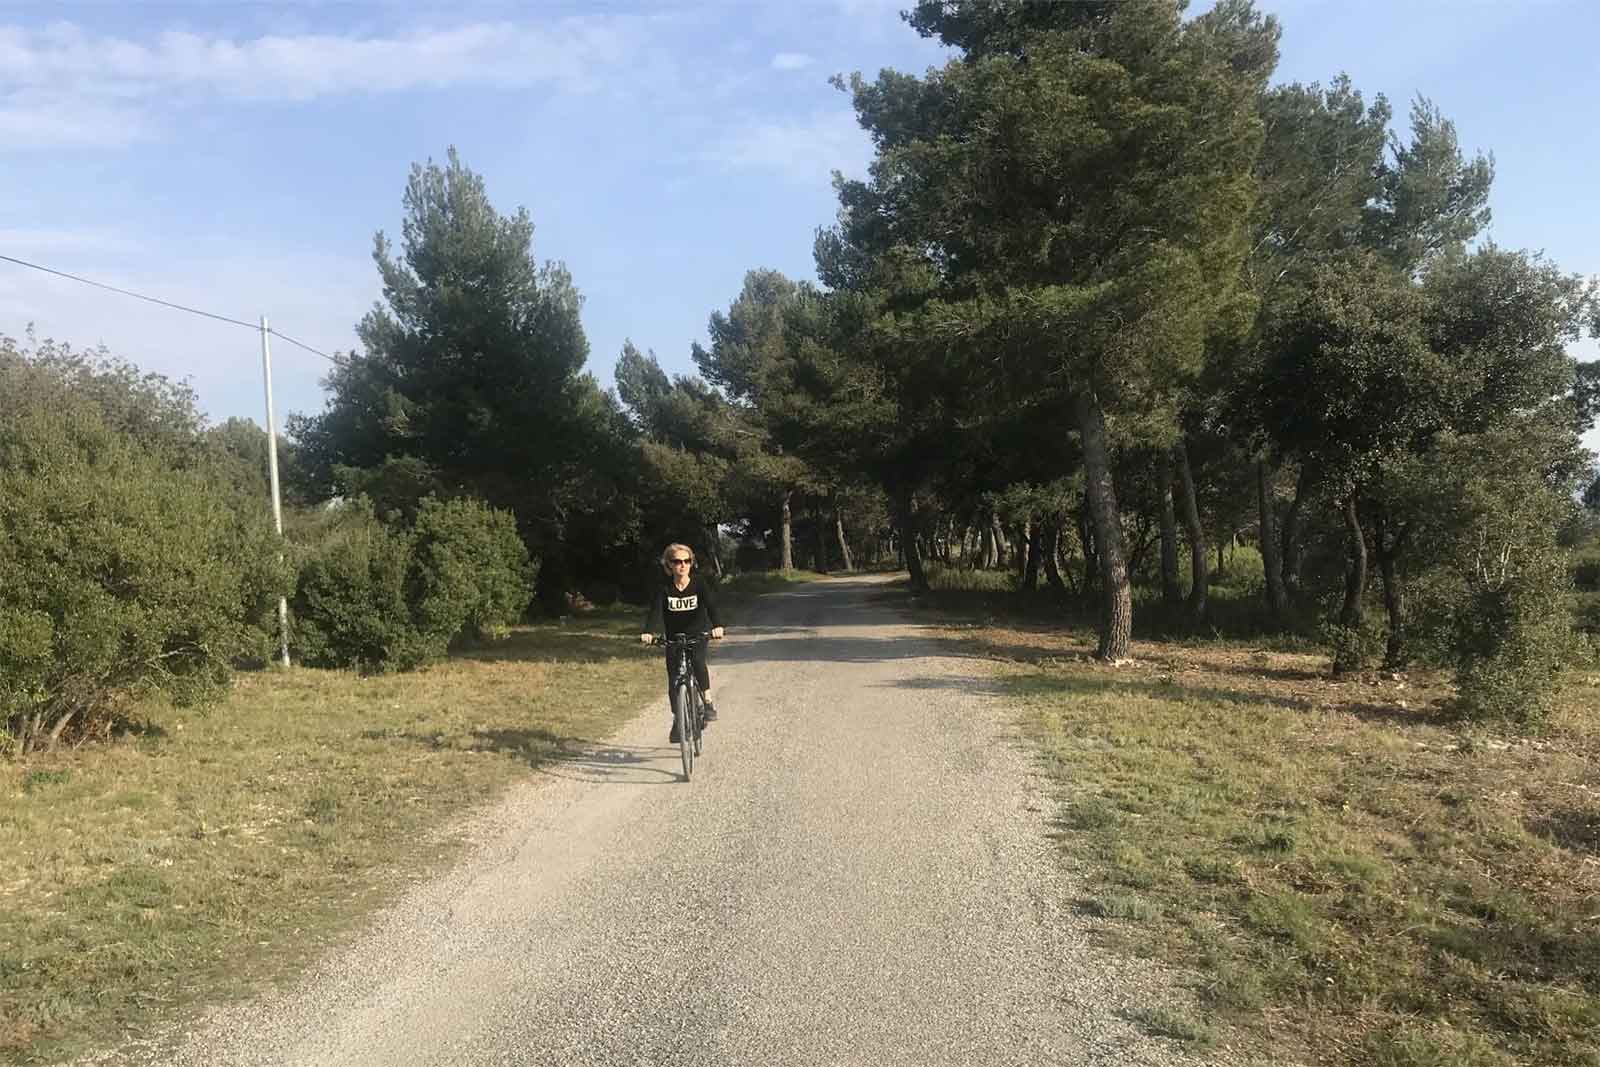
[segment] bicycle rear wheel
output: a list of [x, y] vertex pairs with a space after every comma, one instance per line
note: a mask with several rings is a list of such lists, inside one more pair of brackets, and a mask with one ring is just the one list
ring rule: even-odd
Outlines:
[[690, 781], [696, 747], [694, 708], [692, 702], [692, 688], [686, 685], [678, 686], [676, 695], [675, 708], [684, 781]]

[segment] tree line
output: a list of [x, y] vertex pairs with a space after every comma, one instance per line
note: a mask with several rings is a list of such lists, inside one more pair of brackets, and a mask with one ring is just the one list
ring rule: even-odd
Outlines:
[[1419, 97], [1400, 133], [1385, 98], [1368, 99], [1343, 75], [1323, 84], [1272, 84], [1281, 26], [1245, 0], [1227, 0], [1189, 20], [1174, 0], [1063, 4], [925, 0], [906, 14], [910, 28], [949, 47], [953, 58], [934, 70], [839, 79], [875, 149], [866, 177], [837, 179], [839, 220], [815, 235], [816, 283], [757, 269], [691, 352], [698, 374], [671, 377], [630, 343], [617, 362], [614, 400], [585, 375], [577, 299], [564, 271], [530, 266], [528, 218], [499, 219], [460, 160], [417, 168], [407, 193], [406, 262], [377, 247], [388, 303], [362, 324], [367, 351], [333, 379], [329, 410], [293, 428], [330, 486], [398, 498], [467, 487], [516, 512], [551, 592], [629, 569], [662, 536], [714, 547], [719, 526], [767, 536], [782, 567], [794, 565], [793, 509], [806, 511], [810, 558], [850, 565], [853, 550], [892, 551], [926, 589], [928, 556], [1015, 561], [1025, 591], [1041, 582], [1096, 605], [1101, 659], [1129, 657], [1138, 586], [1158, 589], [1160, 610], [1208, 618], [1213, 549], [1244, 536], [1260, 551], [1262, 608], [1270, 626], [1317, 626], [1341, 672], [1378, 660], [1396, 669], [1420, 656], [1455, 664], [1464, 680], [1519, 663], [1505, 691], [1472, 690], [1497, 711], [1531, 715], [1566, 649], [1563, 547], [1585, 530], [1575, 500], [1591, 470], [1578, 438], [1594, 421], [1596, 368], [1574, 362], [1566, 347], [1596, 325], [1594, 288], [1541, 257], [1478, 241], [1489, 220], [1493, 159], [1465, 154], [1441, 109]]
[[[1465, 153], [1442, 110], [1420, 97], [1398, 131], [1389, 104], [1338, 76], [1326, 84], [1273, 84], [1281, 25], [1246, 0], [1224, 0], [1192, 19], [1177, 0], [921, 0], [905, 15], [910, 30], [948, 46], [949, 61], [924, 72], [838, 78], [874, 148], [865, 176], [836, 176], [838, 219], [814, 234], [815, 282], [755, 268], [690, 353], [695, 373], [668, 375], [652, 352], [625, 344], [609, 392], [590, 374], [579, 287], [562, 264], [535, 258], [530, 214], [497, 212], [482, 180], [455, 155], [411, 168], [398, 243], [374, 239], [383, 297], [358, 325], [361, 344], [328, 375], [324, 410], [290, 417], [284, 481], [292, 498], [291, 555], [281, 566], [257, 530], [230, 542], [264, 563], [225, 592], [235, 633], [268, 627], [259, 607], [275, 588], [293, 595], [297, 645], [316, 662], [374, 669], [426, 661], [462, 632], [497, 632], [535, 596], [546, 612], [643, 593], [662, 542], [694, 543], [710, 569], [897, 563], [924, 592], [945, 567], [1007, 568], [1019, 595], [1091, 614], [1102, 660], [1128, 659], [1138, 620], [1212, 628], [1226, 621], [1213, 576], [1231, 544], [1248, 543], [1260, 565], [1247, 626], [1320, 636], [1337, 671], [1424, 661], [1454, 668], [1466, 711], [1537, 723], [1571, 647], [1568, 549], [1594, 535], [1579, 497], [1600, 505], [1580, 435], [1594, 423], [1600, 375], [1567, 347], [1600, 326], [1595, 287], [1537, 255], [1486, 243], [1494, 161]], [[189, 402], [129, 371], [100, 371], [11, 345], [0, 369], [81, 398], [114, 433], [134, 433], [149, 463], [177, 470], [211, 437], [235, 483], [258, 479], [264, 433], [242, 424], [205, 429]], [[72, 605], [39, 589], [23, 604], [4, 585], [0, 669], [27, 661], [39, 672]], [[34, 433], [70, 433], [85, 464], [101, 460], [90, 433], [45, 421], [0, 443], [0, 474], [39, 489]], [[13, 514], [0, 541], [0, 573], [26, 573], [28, 526]], [[176, 449], [119, 419], [134, 409], [184, 426]], [[133, 603], [106, 572], [78, 576], [118, 603]], [[207, 653], [202, 675], [230, 657]]]

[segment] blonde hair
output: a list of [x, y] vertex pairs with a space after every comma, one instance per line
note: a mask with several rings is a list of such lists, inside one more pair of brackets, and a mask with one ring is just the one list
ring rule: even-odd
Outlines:
[[692, 571], [695, 558], [694, 550], [690, 546], [680, 543], [671, 543], [664, 548], [661, 557], [661, 567], [669, 577], [672, 573], [670, 560], [676, 551], [681, 551], [690, 557]]

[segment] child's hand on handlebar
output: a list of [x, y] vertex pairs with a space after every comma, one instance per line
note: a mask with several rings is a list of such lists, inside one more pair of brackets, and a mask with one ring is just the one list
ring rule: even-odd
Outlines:
[[643, 645], [650, 645], [653, 641], [653, 634], [646, 632], [640, 634], [640, 640]]
[[710, 631], [712, 639], [721, 639], [724, 635], [724, 628], [720, 626], [716, 626]]

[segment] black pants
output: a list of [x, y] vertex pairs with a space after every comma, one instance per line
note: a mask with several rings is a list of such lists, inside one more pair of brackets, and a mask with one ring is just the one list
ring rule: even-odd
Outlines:
[[670, 649], [666, 657], [666, 667], [669, 687], [676, 677], [678, 664], [677, 657], [683, 654], [689, 654], [694, 676], [702, 691], [710, 691], [710, 682], [706, 656], [707, 650], [706, 643], [701, 642], [689, 646], [685, 649]]

